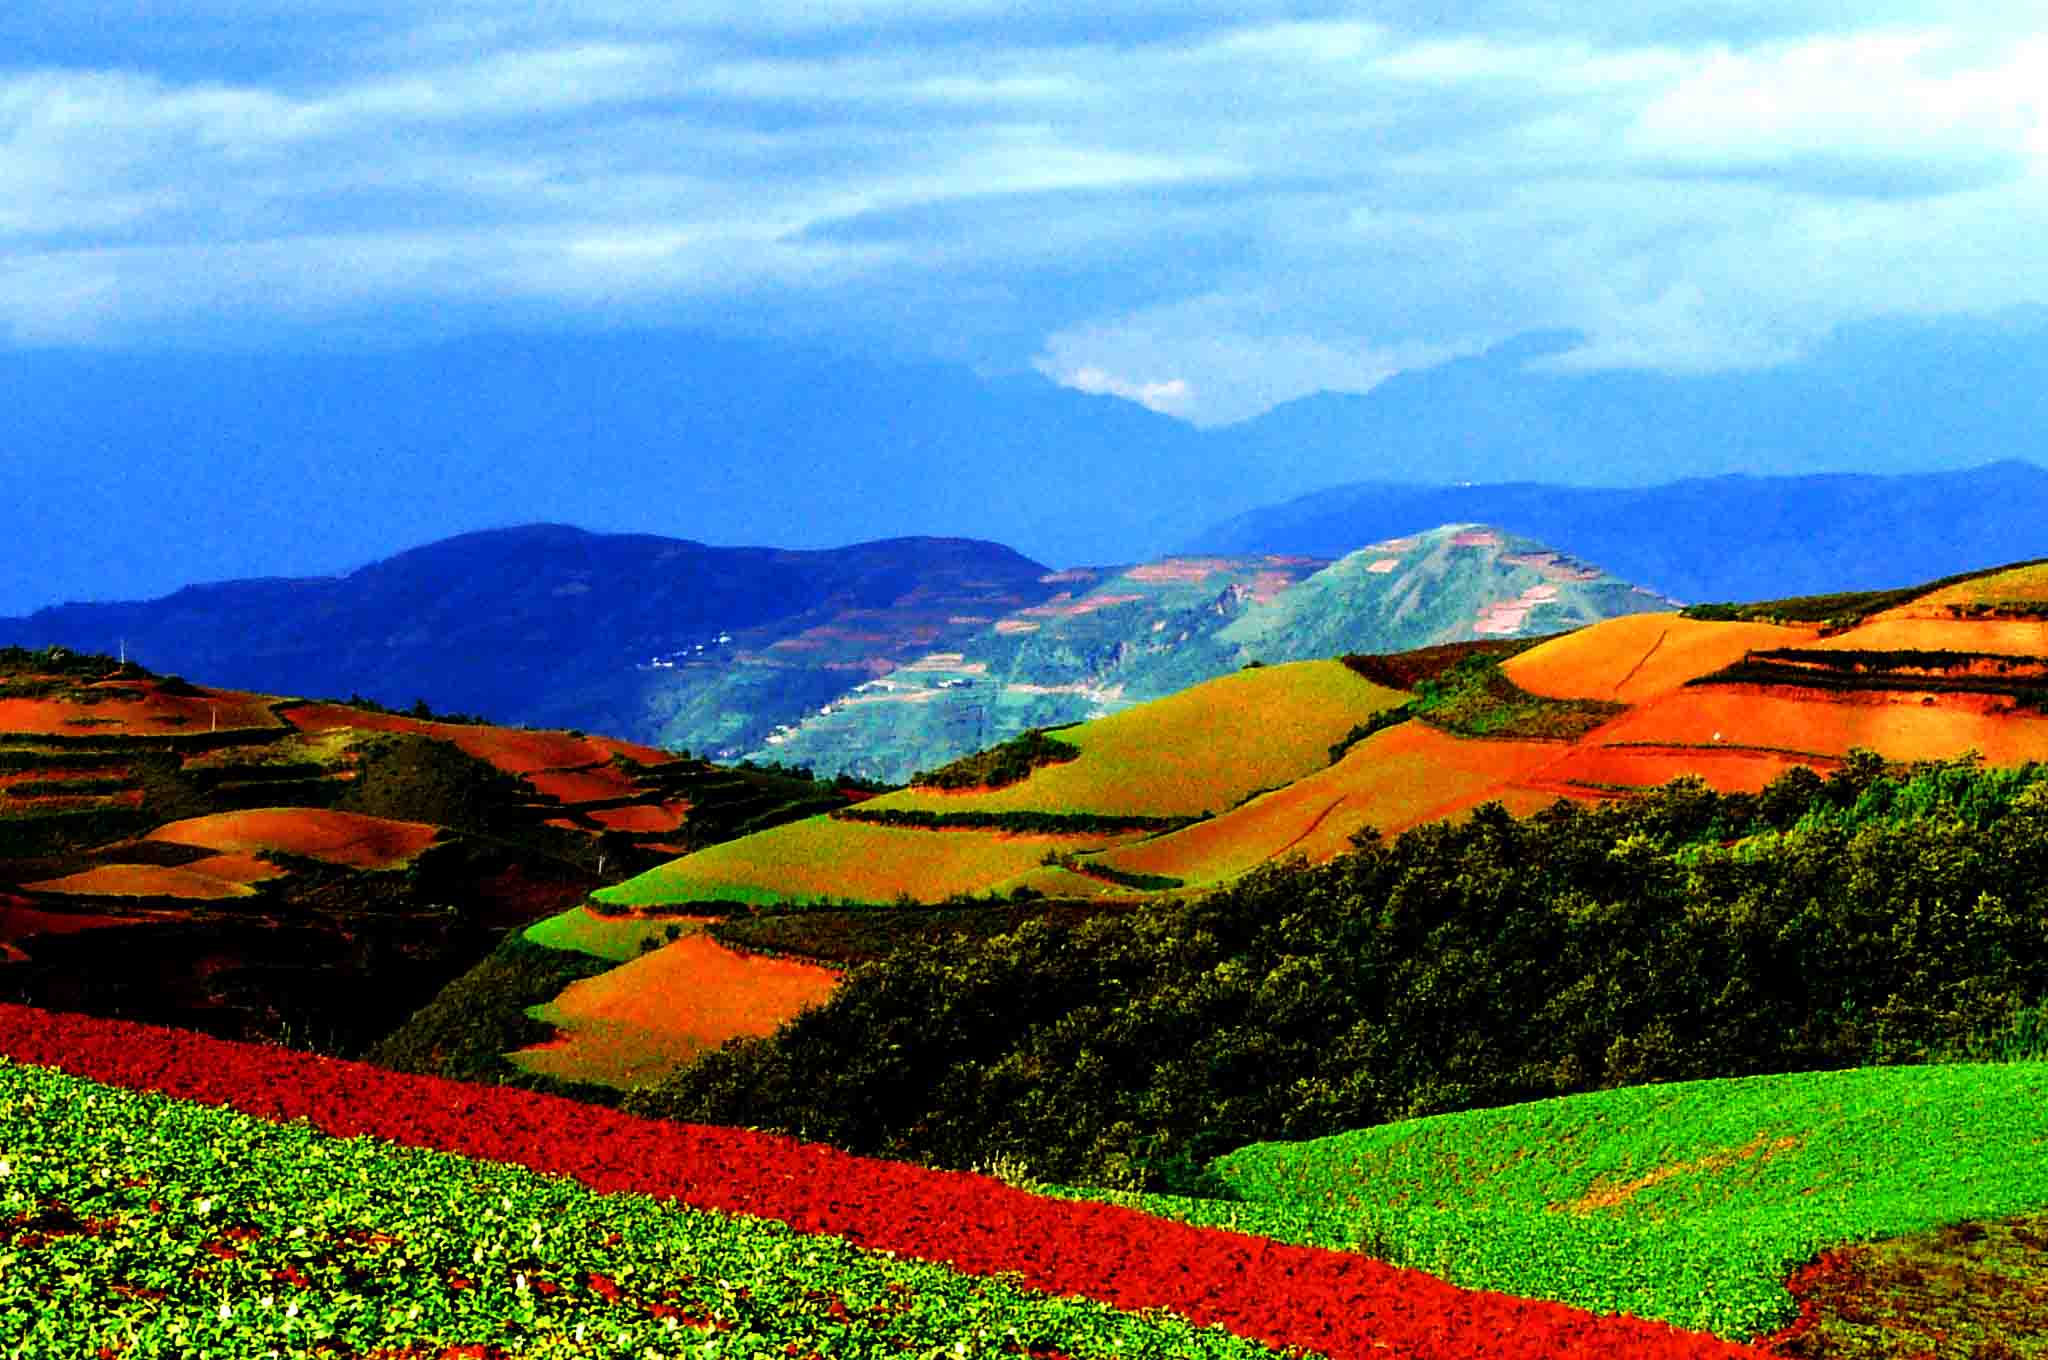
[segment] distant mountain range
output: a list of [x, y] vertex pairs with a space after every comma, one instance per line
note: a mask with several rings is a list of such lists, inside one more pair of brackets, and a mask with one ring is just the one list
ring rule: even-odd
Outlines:
[[1892, 476], [1714, 477], [1643, 488], [1565, 487], [1527, 483], [1427, 487], [1367, 481], [1325, 490], [1235, 517], [1191, 538], [1183, 547], [1194, 552], [1330, 554], [1422, 524], [1467, 520], [1498, 524], [1567, 549], [1624, 577], [1685, 601], [1743, 600], [1896, 586], [1940, 577], [1985, 562], [2015, 561], [2048, 555], [2048, 469], [2009, 459], [1964, 471]]
[[1253, 663], [1408, 647], [1469, 637], [1547, 632], [1668, 603], [1531, 540], [1477, 528], [1447, 528], [1384, 543], [1333, 562], [1311, 557], [1173, 558], [1122, 568], [1052, 570], [997, 544], [957, 539], [903, 539], [819, 552], [720, 548], [647, 536], [611, 536], [546, 525], [468, 535], [416, 549], [342, 577], [234, 582], [189, 587], [157, 602], [61, 606], [0, 623], [0, 645], [122, 651], [164, 671], [202, 675], [258, 692], [413, 703], [510, 722], [608, 732], [724, 760], [751, 757], [895, 781], [1029, 728], [1082, 721]]
[[[1539, 334], [1388, 381], [1367, 394], [1306, 397], [1236, 426], [1201, 431], [1123, 400], [1063, 390], [1036, 374], [988, 379], [955, 367], [887, 365], [816, 351], [669, 332], [466, 339], [414, 350], [277, 355], [8, 350], [0, 355], [0, 497], [14, 541], [0, 560], [0, 614], [68, 599], [149, 598], [190, 580], [335, 570], [474, 529], [541, 518], [718, 543], [770, 543], [808, 549], [915, 534], [1001, 541], [1056, 567], [1145, 561], [1211, 540], [1205, 526], [1344, 484], [1529, 483], [1621, 487], [1736, 474], [1922, 474], [2001, 459], [2043, 460], [2048, 419], [2048, 311], [1983, 320], [1876, 324], [1842, 330], [1805, 359], [1766, 370], [1697, 376], [1565, 371], [1558, 360], [1573, 338]], [[1637, 573], [1549, 525], [1461, 508], [1407, 517], [1316, 551], [1334, 555], [1378, 536], [1463, 519], [1500, 523], [1681, 595], [1695, 589], [1675, 573]], [[1901, 562], [1889, 579], [1912, 580], [1922, 568]]]

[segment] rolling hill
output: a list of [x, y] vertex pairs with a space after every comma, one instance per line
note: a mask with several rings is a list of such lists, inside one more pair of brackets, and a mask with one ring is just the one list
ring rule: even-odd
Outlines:
[[281, 1039], [358, 1052], [490, 952], [501, 933], [577, 903], [600, 884], [751, 827], [841, 804], [831, 789], [766, 773], [726, 771], [634, 744], [563, 731], [515, 730], [199, 686], [100, 655], [0, 649], [0, 987], [41, 1004], [181, 1023], [230, 1036]]

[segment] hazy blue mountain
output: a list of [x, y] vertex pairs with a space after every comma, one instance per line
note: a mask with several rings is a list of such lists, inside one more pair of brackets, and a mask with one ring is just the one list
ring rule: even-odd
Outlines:
[[[704, 748], [703, 735], [674, 725], [697, 693], [742, 675], [748, 709], [733, 733], [742, 745], [881, 668], [907, 661], [1050, 593], [1045, 567], [999, 545], [959, 539], [903, 539], [823, 551], [715, 547], [646, 535], [597, 535], [563, 525], [540, 525], [470, 534], [420, 547], [340, 577], [238, 581], [188, 587], [162, 599], [137, 603], [64, 605], [0, 623], [0, 644], [127, 653], [154, 668], [230, 687], [309, 697], [363, 696], [399, 706], [423, 697], [437, 710], [476, 713], [498, 721], [574, 727]], [[852, 639], [830, 649], [819, 639], [837, 631]]]
[[[542, 519], [701, 541], [811, 548], [921, 534], [996, 540], [1059, 567], [1144, 561], [1204, 539], [1204, 526], [1325, 488], [1361, 482], [1646, 486], [1725, 474], [1926, 473], [2013, 459], [2048, 460], [2048, 313], [2035, 310], [1990, 320], [1872, 324], [1844, 330], [1798, 363], [1744, 373], [1684, 376], [1555, 370], [1571, 336], [1528, 335], [1485, 354], [1398, 376], [1366, 395], [1306, 397], [1236, 426], [1203, 432], [1118, 399], [1064, 391], [1036, 374], [988, 379], [959, 368], [882, 363], [814, 350], [677, 333], [499, 336], [403, 350], [282, 355], [0, 351], [0, 502], [12, 540], [0, 559], [0, 612], [18, 613], [62, 600], [151, 598], [192, 580], [337, 572], [464, 531]], [[1399, 533], [1451, 519], [1493, 520], [1606, 562], [1571, 532], [1454, 507], [1387, 520], [1382, 532]], [[1624, 572], [1684, 592], [1681, 576]], [[1346, 552], [1377, 532], [1318, 545]]]
[[1187, 550], [1226, 553], [1280, 552], [1325, 555], [1423, 523], [1462, 520], [1483, 521], [1556, 544], [1618, 575], [1683, 600], [1751, 599], [1907, 584], [1993, 563], [2048, 556], [2048, 469], [2010, 459], [1963, 471], [1891, 476], [1724, 477], [1687, 480], [1648, 488], [1578, 488], [1526, 483], [1453, 487], [1360, 483], [1328, 489], [1230, 519], [1189, 540]]
[[1366, 652], [1388, 652], [1476, 638], [1543, 635], [1619, 615], [1670, 608], [1669, 601], [1530, 539], [1463, 523], [1387, 539], [1331, 562], [1302, 556], [1181, 557], [1121, 569], [1059, 573], [1062, 594], [993, 622], [980, 636], [864, 684], [767, 738], [761, 757], [893, 781], [1025, 731], [1100, 717], [1247, 666]]

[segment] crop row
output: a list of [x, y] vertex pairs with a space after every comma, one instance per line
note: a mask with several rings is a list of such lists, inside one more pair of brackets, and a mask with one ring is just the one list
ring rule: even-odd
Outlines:
[[2037, 1156], [2014, 1154], [2048, 1140], [2048, 1064], [2023, 1062], [1886, 1067], [1641, 1086], [1388, 1124], [1316, 1140], [1248, 1145], [1210, 1167], [1244, 1202], [1132, 1197], [1149, 1211], [1324, 1246], [1367, 1249], [1467, 1285], [1551, 1298], [1588, 1308], [1620, 1310], [1740, 1337], [1776, 1330], [1792, 1319], [1785, 1279], [1795, 1266], [1841, 1244], [1904, 1235], [1971, 1218], [2003, 1216], [2048, 1205], [2048, 1170]]
[[118, 1090], [42, 1068], [0, 1064], [0, 1108], [10, 1115], [0, 1141], [0, 1355], [127, 1357], [198, 1353], [227, 1360], [279, 1354], [557, 1356], [675, 1354], [679, 1344], [735, 1355], [931, 1356], [962, 1345], [976, 1355], [1164, 1355], [1239, 1360], [1272, 1353], [1218, 1329], [1197, 1329], [1170, 1315], [1139, 1317], [1085, 1301], [1031, 1296], [1010, 1284], [860, 1249], [758, 1218], [700, 1212], [638, 1195], [600, 1195], [565, 1179], [366, 1138], [332, 1139], [302, 1123], [278, 1124], [158, 1095]]
[[[1716, 1339], [1630, 1318], [1599, 1317], [1553, 1304], [1459, 1289], [1440, 1280], [1354, 1255], [1164, 1222], [1118, 1206], [1050, 1201], [982, 1177], [864, 1159], [782, 1137], [653, 1121], [518, 1090], [477, 1087], [145, 1026], [0, 1005], [0, 1053], [116, 1085], [151, 1089], [272, 1119], [305, 1118], [333, 1136], [362, 1134], [530, 1167], [602, 1191], [670, 1197], [695, 1208], [781, 1219], [802, 1234], [832, 1234], [864, 1248], [902, 1253], [976, 1275], [1013, 1275], [1022, 1286], [1057, 1295], [1080, 1294], [1124, 1310], [1165, 1309], [1273, 1347], [1297, 1347], [1336, 1357], [1468, 1357], [1472, 1360], [1629, 1355], [1653, 1359], [1753, 1354]], [[1089, 1354], [1158, 1355], [1150, 1345], [1112, 1346]]]

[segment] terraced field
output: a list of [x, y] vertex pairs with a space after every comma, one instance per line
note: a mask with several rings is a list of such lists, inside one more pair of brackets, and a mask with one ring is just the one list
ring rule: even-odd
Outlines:
[[1287, 784], [1327, 764], [1329, 746], [1373, 713], [1401, 702], [1401, 694], [1367, 682], [1336, 661], [1315, 661], [1245, 669], [1146, 705], [1057, 733], [1059, 739], [1080, 748], [1081, 759], [1041, 768], [1019, 783], [991, 791], [941, 792], [915, 788], [871, 801], [871, 809], [1078, 812], [1156, 816], [1192, 816], [1224, 811], [1253, 791]]
[[760, 905], [816, 903], [833, 901], [888, 902], [903, 897], [924, 902], [987, 891], [1036, 869], [1051, 856], [1097, 849], [1131, 837], [1112, 834], [1033, 834], [986, 830], [930, 830], [876, 825], [821, 817], [786, 825], [702, 850], [594, 894], [595, 900], [616, 906], [679, 908], [694, 902], [733, 902]]

